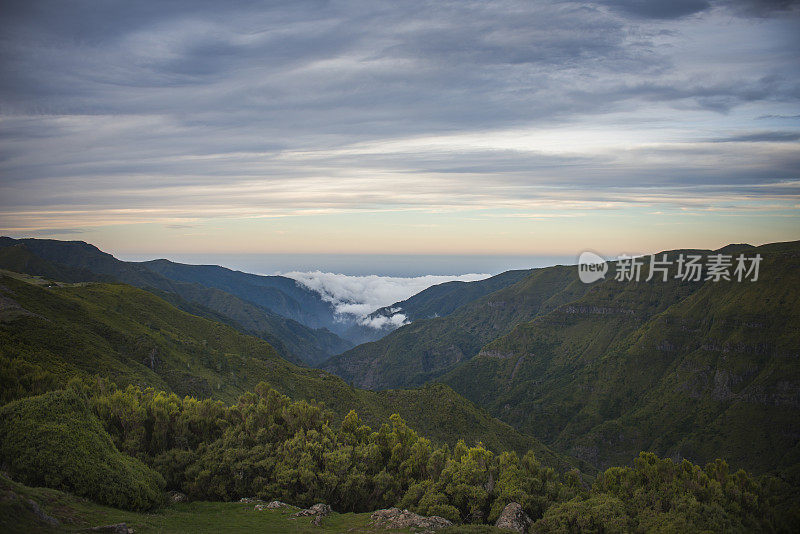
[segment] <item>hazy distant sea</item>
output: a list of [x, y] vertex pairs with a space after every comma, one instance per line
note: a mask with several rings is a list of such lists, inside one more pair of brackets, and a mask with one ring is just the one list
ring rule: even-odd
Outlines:
[[[166, 259], [182, 263], [219, 265], [249, 273], [266, 274], [295, 271], [319, 271], [345, 274], [353, 276], [377, 275], [382, 276], [407, 277], [429, 275], [457, 275], [471, 273], [483, 273], [496, 274], [513, 269], [524, 269], [562, 264], [576, 264], [576, 256], [532, 256], [466, 255], [363, 255], [331, 254], [210, 254], [171, 254]], [[166, 257], [164, 255], [116, 254], [119, 259], [130, 261], [142, 261]]]

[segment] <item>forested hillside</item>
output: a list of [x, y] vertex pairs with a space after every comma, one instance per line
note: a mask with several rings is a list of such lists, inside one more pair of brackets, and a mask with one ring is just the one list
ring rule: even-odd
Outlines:
[[514, 284], [532, 272], [531, 270], [512, 270], [481, 280], [468, 282], [460, 281], [452, 281], [432, 286], [418, 293], [407, 299], [379, 309], [372, 313], [369, 317], [390, 316], [396, 313], [402, 313], [411, 323], [420, 319], [427, 319], [447, 316], [460, 307], [485, 295]]
[[[269, 341], [284, 358], [314, 364], [353, 345], [324, 328], [313, 328], [273, 311], [273, 307], [290, 315], [304, 306], [329, 309], [313, 292], [299, 288], [294, 281], [281, 277], [262, 277], [240, 273], [219, 267], [191, 266], [166, 262], [123, 262], [87, 243], [32, 239], [18, 240], [2, 237], [0, 241], [0, 268], [71, 282], [88, 281], [114, 281], [126, 283], [164, 296], [181, 309], [226, 323]], [[250, 299], [241, 298], [217, 287], [238, 287], [231, 277], [239, 281], [240, 294], [250, 295]], [[303, 306], [281, 290], [288, 288], [301, 297]], [[174, 279], [160, 274], [159, 269], [179, 278]], [[310, 305], [316, 299], [316, 304]]]
[[800, 242], [739, 249], [764, 256], [758, 281], [680, 282], [621, 282], [611, 279], [594, 284], [585, 296], [515, 328], [512, 332], [486, 345], [478, 356], [443, 378], [444, 382], [519, 429], [601, 467], [616, 464], [640, 449], [703, 463], [719, 456], [748, 469], [794, 473], [800, 463], [800, 364]]
[[579, 281], [574, 267], [559, 266], [550, 268], [533, 270], [519, 282], [468, 303], [446, 317], [420, 320], [400, 328], [375, 342], [362, 344], [327, 361], [321, 367], [342, 377], [357, 386], [374, 389], [414, 386], [436, 378], [476, 355], [485, 344], [509, 331], [516, 325], [553, 309], [582, 295], [589, 288]]
[[567, 466], [569, 462], [532, 440], [486, 414], [444, 385], [432, 386], [412, 391], [371, 392], [352, 388], [341, 379], [325, 372], [296, 366], [279, 357], [273, 348], [261, 339], [241, 333], [228, 326], [186, 313], [148, 292], [125, 285], [99, 283], [59, 285], [14, 273], [5, 273], [0, 276], [0, 388], [3, 402], [63, 387], [72, 378], [104, 377], [121, 386], [134, 385], [205, 399], [212, 398], [231, 402], [263, 381], [295, 400], [316, 400], [331, 408], [339, 421], [353, 408], [371, 425], [398, 412], [417, 430], [442, 443], [454, 443], [460, 438], [471, 444], [479, 441], [495, 450], [533, 450], [551, 465]]

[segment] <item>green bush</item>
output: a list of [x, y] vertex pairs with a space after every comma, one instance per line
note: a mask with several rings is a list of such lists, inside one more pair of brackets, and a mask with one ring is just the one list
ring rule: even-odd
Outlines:
[[163, 477], [138, 460], [119, 452], [108, 434], [80, 396], [70, 391], [55, 391], [40, 396], [27, 398], [10, 403], [0, 408], [0, 461], [13, 477], [28, 485], [61, 489], [115, 507], [137, 510], [149, 509], [161, 503], [164, 484]]

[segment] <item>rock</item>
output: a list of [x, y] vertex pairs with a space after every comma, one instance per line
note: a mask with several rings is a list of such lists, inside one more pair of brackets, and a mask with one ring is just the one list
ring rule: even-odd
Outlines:
[[303, 516], [319, 516], [324, 517], [331, 514], [332, 510], [330, 506], [326, 504], [322, 503], [318, 503], [309, 508], [301, 510], [293, 515], [298, 517]]
[[291, 506], [280, 501], [275, 500], [270, 502], [267, 504], [257, 504], [254, 509], [257, 511], [261, 511], [269, 509], [287, 508]]
[[497, 527], [512, 530], [521, 533], [525, 533], [532, 522], [531, 518], [526, 514], [521, 505], [515, 502], [510, 502], [504, 509], [500, 515], [495, 525]]
[[50, 516], [44, 512], [34, 500], [28, 499], [27, 503], [36, 517], [41, 521], [56, 527], [60, 523], [57, 519]]
[[332, 510], [329, 505], [322, 503], [318, 503], [307, 509], [301, 510], [293, 515], [296, 517], [307, 516], [313, 516], [312, 524], [319, 526], [323, 518], [331, 514]]
[[244, 497], [239, 500], [240, 503], [250, 504], [263, 502], [261, 499]]
[[181, 492], [175, 490], [167, 492], [167, 497], [169, 502], [175, 504], [173, 503], [177, 503], [188, 502], [189, 498]]
[[103, 532], [115, 534], [134, 534], [134, 529], [127, 526], [125, 522], [116, 524], [94, 527], [88, 530], [95, 532]]
[[371, 515], [370, 520], [371, 525], [388, 529], [399, 529], [412, 528], [423, 529], [428, 532], [453, 525], [450, 521], [438, 516], [425, 517], [407, 510], [401, 510], [397, 508], [391, 508], [376, 511]]

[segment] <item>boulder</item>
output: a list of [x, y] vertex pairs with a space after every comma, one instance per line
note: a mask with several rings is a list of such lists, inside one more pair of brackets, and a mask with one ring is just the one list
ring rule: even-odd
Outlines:
[[513, 530], [520, 533], [525, 533], [532, 522], [531, 518], [527, 515], [520, 504], [515, 502], [511, 502], [504, 508], [495, 524], [496, 527], [506, 529]]
[[293, 515], [297, 517], [304, 516], [313, 516], [312, 524], [319, 526], [323, 518], [331, 514], [332, 510], [329, 505], [322, 503], [317, 503], [309, 508], [299, 511]]
[[291, 506], [280, 501], [275, 500], [270, 502], [267, 504], [257, 504], [254, 509], [257, 511], [261, 511], [269, 509], [287, 508]]
[[255, 503], [259, 503], [263, 502], [262, 500], [257, 498], [252, 498], [244, 497], [239, 500], [240, 503], [250, 504]]
[[101, 532], [113, 534], [134, 534], [134, 529], [127, 526], [126, 523], [120, 523], [116, 524], [94, 527], [88, 530], [94, 532]]
[[425, 517], [407, 510], [401, 510], [397, 508], [391, 508], [375, 511], [370, 518], [370, 524], [377, 527], [382, 527], [388, 529], [402, 529], [411, 528], [422, 529], [425, 531], [432, 531], [450, 526], [453, 524], [448, 520], [438, 516]]
[[326, 504], [322, 503], [317, 503], [309, 508], [301, 510], [293, 515], [298, 516], [320, 516], [324, 517], [331, 514], [332, 510], [330, 506]]
[[188, 502], [188, 497], [184, 493], [177, 491], [171, 491], [167, 492], [167, 498], [169, 503], [177, 503]]

